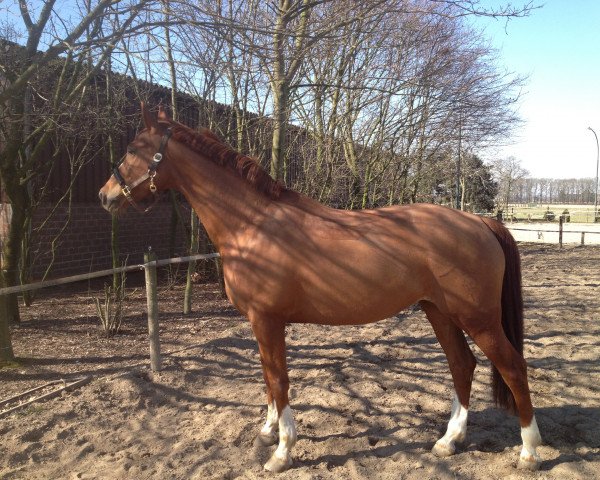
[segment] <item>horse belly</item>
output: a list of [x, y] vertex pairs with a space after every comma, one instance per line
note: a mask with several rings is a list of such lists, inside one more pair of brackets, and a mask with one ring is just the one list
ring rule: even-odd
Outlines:
[[[358, 269], [355, 263], [351, 269], [338, 268], [324, 271], [312, 272], [303, 279], [301, 301], [291, 321], [332, 325], [345, 324], [349, 325], [369, 323], [387, 318], [398, 313], [423, 297], [424, 289], [420, 281], [408, 281], [410, 267], [387, 262], [379, 262], [371, 260], [368, 265]], [[416, 279], [418, 275], [416, 271], [412, 277]]]

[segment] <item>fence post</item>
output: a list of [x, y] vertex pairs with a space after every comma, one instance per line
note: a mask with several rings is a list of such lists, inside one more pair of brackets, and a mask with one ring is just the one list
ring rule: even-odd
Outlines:
[[585, 233], [583, 230], [581, 233], [581, 246], [584, 246], [585, 244]]
[[559, 220], [559, 248], [562, 249], [563, 245], [563, 222], [564, 216], [562, 215], [560, 215]]
[[144, 254], [144, 263], [147, 303], [148, 327], [149, 337], [151, 367], [152, 371], [161, 371], [161, 366], [160, 344], [159, 335], [159, 318], [157, 298], [157, 284], [156, 261], [156, 255], [150, 250]]

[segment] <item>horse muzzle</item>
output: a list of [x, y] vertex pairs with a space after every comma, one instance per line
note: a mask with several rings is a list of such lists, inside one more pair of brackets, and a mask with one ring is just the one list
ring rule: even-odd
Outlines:
[[99, 191], [99, 197], [102, 207], [110, 213], [113, 214], [117, 212], [120, 208], [123, 202], [123, 198], [120, 194], [115, 196], [107, 194], [102, 190]]

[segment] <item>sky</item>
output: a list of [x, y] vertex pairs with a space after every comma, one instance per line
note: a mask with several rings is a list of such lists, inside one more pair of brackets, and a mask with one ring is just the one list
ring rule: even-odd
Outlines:
[[[474, 21], [476, 26], [484, 28], [484, 34], [499, 51], [499, 62], [502, 67], [528, 78], [518, 110], [525, 123], [511, 140], [513, 143], [497, 151], [488, 153], [487, 158], [515, 156], [532, 177], [563, 178], [591, 178], [596, 176], [597, 147], [594, 135], [587, 127], [592, 127], [600, 138], [600, 0], [533, 0], [536, 5], [544, 5], [525, 18], [510, 20], [478, 19]], [[486, 0], [481, 4], [497, 6], [508, 2]], [[512, 0], [512, 5], [520, 5], [525, 2]]]

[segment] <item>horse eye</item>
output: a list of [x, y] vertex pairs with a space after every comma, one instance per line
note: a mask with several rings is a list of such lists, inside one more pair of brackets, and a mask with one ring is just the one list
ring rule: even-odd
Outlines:
[[127, 153], [130, 154], [134, 155], [136, 154], [136, 150], [132, 147], [128, 147], [127, 149]]

